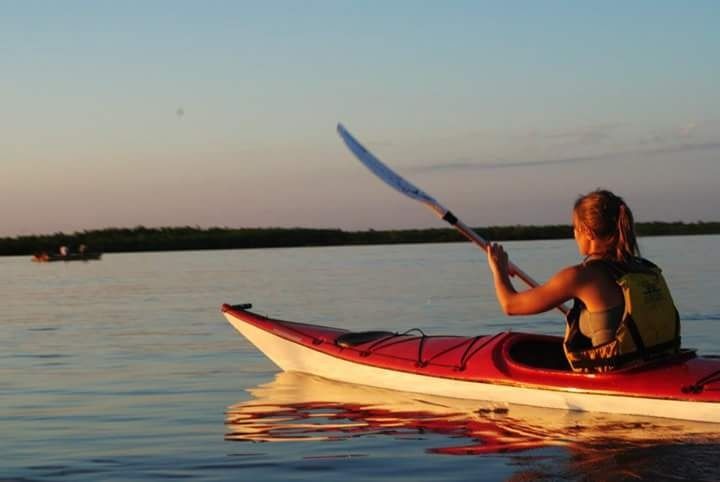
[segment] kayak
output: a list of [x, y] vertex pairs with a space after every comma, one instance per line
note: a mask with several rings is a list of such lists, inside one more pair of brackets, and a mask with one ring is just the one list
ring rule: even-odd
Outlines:
[[578, 411], [671, 418], [720, 424], [720, 357], [699, 356], [692, 350], [683, 350], [677, 355], [606, 373], [579, 373], [571, 371], [563, 354], [561, 337], [508, 331], [475, 336], [428, 335], [417, 329], [401, 333], [386, 331], [353, 332], [345, 329], [274, 319], [250, 311], [251, 305], [222, 305], [222, 312], [234, 327], [283, 371], [306, 373], [342, 382], [437, 396]]
[[98, 252], [89, 252], [85, 253], [71, 253], [66, 255], [56, 254], [36, 254], [31, 258], [33, 262], [55, 262], [62, 261], [66, 262], [71, 261], [83, 261], [98, 260], [102, 258], [102, 253]]

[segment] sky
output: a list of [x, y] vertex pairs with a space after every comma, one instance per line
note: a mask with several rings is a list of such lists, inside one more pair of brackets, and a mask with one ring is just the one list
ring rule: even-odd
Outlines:
[[383, 0], [271, 1], [0, 1], [0, 237], [134, 226], [318, 227], [354, 230], [444, 227], [428, 210], [385, 186], [351, 156], [335, 132], [341, 121], [368, 149], [471, 226], [569, 223], [574, 198], [600, 186], [623, 195], [639, 221], [720, 221], [720, 28], [720, 4], [715, 1], [427, 1]]

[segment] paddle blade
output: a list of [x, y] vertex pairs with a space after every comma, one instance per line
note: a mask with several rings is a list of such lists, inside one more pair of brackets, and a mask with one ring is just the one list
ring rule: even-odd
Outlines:
[[337, 131], [351, 152], [373, 173], [391, 187], [407, 196], [411, 198], [437, 207], [439, 204], [436, 200], [403, 178], [383, 163], [362, 145], [346, 130], [342, 124], [338, 124]]

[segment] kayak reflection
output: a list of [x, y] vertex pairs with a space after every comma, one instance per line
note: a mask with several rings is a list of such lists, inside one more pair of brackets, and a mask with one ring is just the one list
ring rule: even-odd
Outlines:
[[546, 447], [566, 447], [575, 452], [599, 451], [606, 454], [609, 447], [631, 446], [635, 448], [664, 445], [718, 443], [717, 428], [712, 424], [658, 418], [586, 413], [437, 397], [342, 383], [295, 372], [280, 372], [272, 382], [248, 389], [253, 398], [230, 406], [226, 412], [227, 441], [294, 442], [334, 441], [373, 435], [393, 437], [400, 439], [431, 434], [446, 435], [448, 443], [428, 450], [433, 453], [462, 455], [521, 451]]

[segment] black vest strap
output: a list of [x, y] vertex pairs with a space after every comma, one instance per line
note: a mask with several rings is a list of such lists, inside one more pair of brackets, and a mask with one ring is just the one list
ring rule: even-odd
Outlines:
[[640, 355], [644, 357], [647, 352], [644, 342], [642, 338], [635, 322], [632, 316], [628, 316], [625, 321], [625, 324], [635, 344], [636, 348]]
[[579, 359], [572, 362], [573, 367], [584, 369], [594, 369], [602, 366], [611, 367], [619, 367], [627, 363], [640, 360], [644, 361], [648, 361], [660, 355], [672, 356], [666, 352], [671, 350], [678, 351], [681, 343], [680, 337], [655, 346], [645, 351], [644, 356], [637, 352], [628, 353], [609, 358], [589, 359]]

